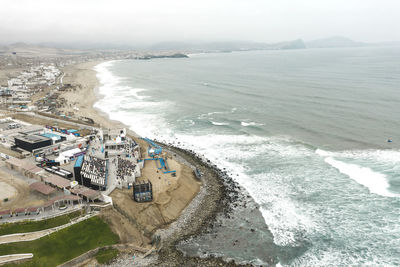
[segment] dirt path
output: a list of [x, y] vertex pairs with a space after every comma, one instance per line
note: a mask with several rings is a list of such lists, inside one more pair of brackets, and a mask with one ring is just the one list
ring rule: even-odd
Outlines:
[[29, 253], [25, 254], [16, 254], [10, 255], [0, 256], [0, 265], [2, 264], [11, 262], [16, 261], [27, 259], [29, 259], [33, 257], [33, 254]]
[[10, 235], [0, 236], [0, 244], [14, 243], [16, 242], [29, 241], [38, 239], [50, 233], [49, 231], [42, 231], [38, 232], [29, 233]]

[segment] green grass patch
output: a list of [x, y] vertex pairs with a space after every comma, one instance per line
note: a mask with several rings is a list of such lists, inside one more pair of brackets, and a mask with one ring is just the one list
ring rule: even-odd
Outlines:
[[5, 235], [18, 233], [22, 233], [33, 232], [47, 229], [55, 227], [69, 223], [71, 219], [79, 217], [82, 211], [75, 211], [75, 212], [45, 220], [37, 221], [28, 221], [13, 223], [6, 223], [0, 225], [0, 235]]
[[119, 239], [118, 235], [112, 232], [108, 225], [102, 220], [96, 216], [76, 224], [45, 237], [34, 241], [14, 243], [0, 245], [0, 255], [16, 254], [21, 253], [33, 253], [34, 255], [32, 260], [16, 265], [6, 265], [9, 266], [56, 266], [72, 259], [92, 249], [118, 243]]
[[105, 264], [109, 263], [118, 256], [119, 252], [117, 249], [113, 248], [109, 248], [105, 249], [100, 249], [96, 255], [95, 256], [96, 259], [99, 264]]

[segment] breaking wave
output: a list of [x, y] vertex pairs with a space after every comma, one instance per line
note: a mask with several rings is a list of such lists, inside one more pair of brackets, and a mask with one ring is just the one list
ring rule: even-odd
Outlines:
[[[236, 108], [220, 111], [216, 106], [213, 112], [201, 111], [192, 116], [186, 116], [176, 120], [167, 120], [166, 115], [174, 108], [173, 103], [166, 101], [156, 101], [146, 93], [146, 89], [125, 86], [122, 78], [113, 76], [109, 70], [114, 63], [106, 62], [96, 67], [101, 85], [98, 92], [104, 97], [97, 102], [95, 106], [108, 114], [111, 119], [118, 120], [130, 126], [132, 130], [141, 135], [195, 151], [228, 172], [240, 184], [245, 188], [260, 206], [260, 210], [276, 245], [283, 247], [301, 247], [306, 243], [313, 247], [293, 261], [293, 265], [362, 265], [370, 260], [375, 263], [384, 258], [386, 252], [375, 247], [367, 242], [380, 238], [397, 237], [398, 233], [371, 223], [371, 218], [380, 216], [379, 209], [386, 208], [386, 201], [397, 195], [391, 191], [389, 170], [395, 169], [400, 163], [400, 152], [396, 151], [374, 150], [326, 151], [284, 136], [261, 136], [244, 134], [244, 129], [240, 127], [257, 126], [255, 121], [242, 119], [252, 117], [245, 114], [240, 120], [225, 118], [224, 115], [236, 112]], [[392, 225], [399, 219], [389, 212], [385, 218], [386, 225]], [[238, 126], [237, 134], [221, 134], [216, 131], [228, 131], [231, 126]], [[368, 260], [358, 258], [358, 250], [363, 250], [368, 256]], [[353, 227], [358, 227], [363, 234], [354, 234]], [[183, 128], [176, 130], [175, 121], [179, 121]], [[208, 133], [199, 128], [206, 125], [207, 131], [216, 130]], [[210, 127], [210, 123], [217, 126], [230, 125], [229, 127]], [[366, 217], [355, 217], [361, 214]], [[358, 183], [348, 183], [353, 180]]]
[[226, 122], [218, 122], [210, 121], [213, 125], [220, 126], [226, 126], [230, 124]]
[[250, 126], [262, 126], [265, 125], [261, 123], [257, 123], [253, 121], [248, 122], [244, 121], [241, 121], [241, 125], [245, 127]]
[[[345, 157], [345, 156], [358, 159], [363, 158], [375, 158], [375, 160], [380, 158], [387, 159], [388, 157], [384, 157], [383, 154], [393, 153], [390, 150], [389, 152], [377, 151], [369, 152], [361, 151], [357, 153], [356, 151], [338, 152], [339, 153], [325, 151], [318, 148], [315, 153], [326, 158], [323, 160], [330, 165], [335, 168], [341, 173], [346, 175], [355, 181], [359, 184], [364, 186], [368, 188], [370, 192], [376, 194], [387, 197], [396, 197], [399, 195], [389, 191], [390, 185], [387, 177], [385, 174], [375, 171], [368, 167], [359, 166], [359, 165], [352, 163], [345, 162], [337, 159], [334, 157]], [[376, 155], [380, 155], [377, 158]], [[394, 159], [392, 157], [388, 158]]]

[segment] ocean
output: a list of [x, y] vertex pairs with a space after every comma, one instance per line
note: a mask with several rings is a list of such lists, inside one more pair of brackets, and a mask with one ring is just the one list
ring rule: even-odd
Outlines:
[[[101, 84], [98, 90], [102, 97], [95, 105], [112, 119], [122, 121], [140, 135], [192, 149], [227, 171], [252, 197], [260, 207], [262, 219], [253, 218], [244, 208], [230, 219], [220, 218], [221, 226], [210, 233], [184, 242], [179, 249], [190, 255], [213, 255], [266, 266], [270, 256], [281, 266], [400, 266], [400, 47], [361, 47], [363, 48], [316, 49], [193, 54], [188, 58], [174, 59], [126, 60], [105, 62], [95, 67]], [[253, 224], [255, 235], [243, 232], [242, 227], [247, 221]], [[234, 249], [239, 242], [245, 243], [240, 249]]]

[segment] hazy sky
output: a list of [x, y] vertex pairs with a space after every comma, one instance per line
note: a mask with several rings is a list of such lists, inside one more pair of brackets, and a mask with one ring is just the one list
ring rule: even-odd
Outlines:
[[196, 0], [142, 0], [138, 1], [106, 0], [0, 0], [0, 44], [20, 41], [29, 42], [71, 42], [80, 41], [134, 44], [152, 43], [163, 41], [210, 41], [245, 40], [271, 42], [301, 38], [308, 40], [338, 35], [348, 37], [358, 41], [400, 41], [400, 0]]

